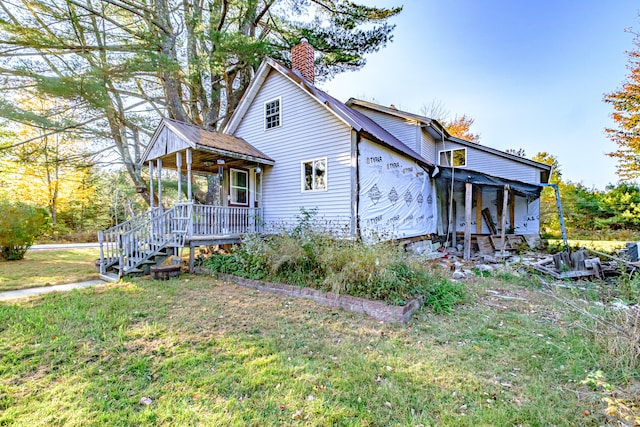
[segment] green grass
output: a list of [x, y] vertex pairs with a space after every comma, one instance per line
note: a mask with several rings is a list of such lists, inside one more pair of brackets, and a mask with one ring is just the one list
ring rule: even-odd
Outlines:
[[93, 261], [100, 256], [98, 249], [68, 249], [66, 250], [50, 250], [28, 251], [23, 260], [15, 261], [8, 261], [0, 260], [0, 291], [78, 282], [79, 281], [94, 279], [98, 277]]
[[[608, 252], [612, 252], [617, 249], [621, 249], [626, 247], [626, 241], [621, 241], [613, 240], [609, 241], [605, 240], [582, 240], [568, 239], [568, 243], [570, 247], [583, 247], [600, 251]], [[548, 239], [550, 245], [562, 245], [562, 239]]]
[[[601, 425], [607, 422], [601, 395], [579, 382], [598, 369], [614, 386], [623, 373], [611, 370], [605, 357], [575, 317], [536, 290], [486, 278], [468, 284], [474, 300], [448, 314], [435, 314], [422, 308], [407, 325], [387, 324], [340, 310], [244, 288], [203, 277], [184, 276], [164, 283], [144, 280], [43, 297], [25, 303], [0, 305], [0, 425], [30, 426], [35, 425], [233, 425], [378, 426], [453, 425]], [[501, 299], [484, 289], [489, 288], [524, 299]], [[138, 404], [143, 396], [152, 399], [149, 407]]]

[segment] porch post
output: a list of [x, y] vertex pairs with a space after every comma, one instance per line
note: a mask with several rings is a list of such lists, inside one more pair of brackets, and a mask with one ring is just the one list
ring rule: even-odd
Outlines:
[[161, 211], [163, 207], [162, 198], [162, 161], [159, 157], [157, 160], [158, 187], [158, 191], [159, 205], [158, 205], [161, 209]]
[[504, 253], [506, 242], [506, 219], [508, 212], [507, 213], [508, 206], [509, 190], [509, 186], [505, 185], [503, 192], [503, 204], [502, 208], [501, 227], [501, 254], [505, 254]]
[[476, 233], [478, 234], [482, 234], [482, 187], [477, 185], [476, 190]]
[[149, 162], [149, 180], [150, 200], [150, 209], [153, 210], [154, 204], [154, 198], [153, 179], [153, 171], [154, 173], [153, 166], [153, 162], [151, 159]]
[[190, 203], [192, 200], [192, 182], [191, 184], [192, 178], [191, 166], [192, 164], [192, 153], [190, 148], [187, 148], [186, 151], [187, 174], [187, 199]]
[[515, 196], [514, 191], [510, 188], [509, 195], [510, 198], [509, 203], [509, 207], [510, 217], [509, 215], [510, 223], [510, 228], [515, 229]]
[[182, 198], [181, 187], [181, 172], [182, 160], [182, 156], [181, 152], [176, 152], [176, 160], [177, 178], [178, 182], [177, 183], [178, 198], [178, 202], [181, 202]]
[[472, 206], [472, 188], [473, 186], [471, 182], [465, 182], [465, 218], [464, 241], [464, 247], [463, 258], [466, 260], [470, 259], [471, 247], [471, 228]]

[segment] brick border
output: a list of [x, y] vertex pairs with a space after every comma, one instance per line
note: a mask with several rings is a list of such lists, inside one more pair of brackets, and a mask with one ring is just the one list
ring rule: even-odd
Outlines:
[[295, 298], [303, 298], [310, 299], [320, 304], [331, 307], [340, 307], [353, 312], [365, 314], [377, 320], [398, 323], [405, 323], [422, 304], [418, 299], [413, 299], [403, 306], [395, 306], [384, 303], [351, 296], [324, 292], [316, 289], [248, 279], [232, 275], [212, 272], [202, 269], [198, 269], [198, 273], [207, 273], [222, 280], [232, 282], [238, 285], [258, 290]]

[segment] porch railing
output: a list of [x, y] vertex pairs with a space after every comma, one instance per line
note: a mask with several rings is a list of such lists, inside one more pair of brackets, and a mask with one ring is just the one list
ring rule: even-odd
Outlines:
[[168, 246], [183, 247], [188, 230], [189, 218], [191, 204], [180, 204], [159, 214], [152, 215], [148, 222], [143, 223], [126, 233], [119, 235], [120, 244], [119, 261], [121, 274], [125, 274], [137, 267], [159, 251]]
[[235, 235], [261, 232], [262, 228], [262, 208], [256, 208], [230, 207], [222, 206], [200, 205], [193, 205], [192, 220], [192, 227], [189, 234], [190, 238], [201, 236], [218, 236]]
[[249, 233], [258, 233], [262, 231], [262, 210], [258, 208], [250, 208], [200, 205], [189, 202], [175, 203], [172, 208], [165, 210], [156, 208], [108, 230], [99, 232], [100, 252], [100, 273], [105, 274], [108, 268], [116, 265], [122, 275], [132, 271], [165, 247], [184, 247], [186, 240], [206, 236], [214, 238], [220, 236], [237, 236]]

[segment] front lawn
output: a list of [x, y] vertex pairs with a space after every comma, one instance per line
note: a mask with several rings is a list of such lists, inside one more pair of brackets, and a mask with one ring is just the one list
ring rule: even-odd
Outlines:
[[66, 249], [64, 250], [49, 250], [27, 251], [24, 259], [16, 261], [7, 261], [0, 259], [0, 291], [29, 288], [43, 286], [71, 283], [99, 278], [94, 263], [95, 259], [99, 257], [99, 249]]
[[[160, 282], [143, 279], [64, 294], [48, 295], [28, 302], [0, 304], [0, 425], [30, 426], [37, 425], [243, 425], [367, 426], [466, 425], [602, 425], [613, 420], [604, 414], [602, 382], [616, 389], [637, 384], [637, 376], [614, 367], [583, 326], [584, 320], [539, 291], [495, 278], [477, 279], [467, 284], [472, 298], [449, 314], [434, 314], [423, 307], [406, 326], [381, 323], [367, 317], [318, 305], [310, 301], [280, 297], [203, 277], [183, 276], [178, 280]], [[580, 383], [589, 376], [596, 383]]]

